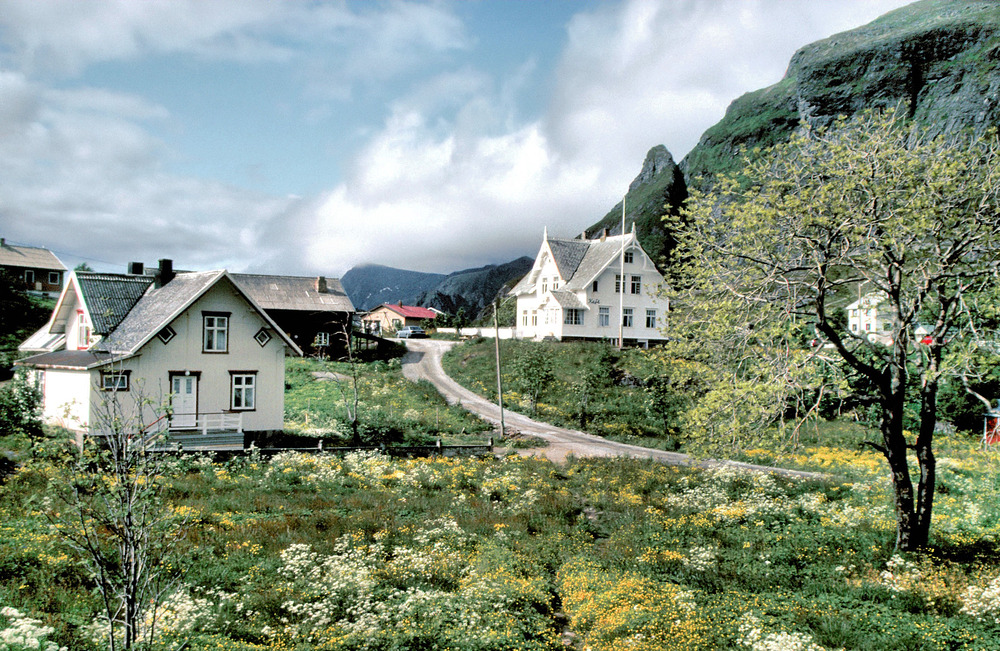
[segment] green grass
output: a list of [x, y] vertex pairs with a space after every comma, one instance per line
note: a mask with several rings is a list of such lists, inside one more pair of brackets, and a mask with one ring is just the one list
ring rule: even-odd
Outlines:
[[[269, 464], [251, 457], [217, 465], [194, 456], [178, 460], [164, 480], [166, 501], [194, 516], [175, 561], [176, 593], [170, 597], [160, 649], [176, 648], [185, 640], [189, 649], [560, 649], [566, 625], [591, 649], [741, 649], [740, 640], [799, 639], [830, 649], [990, 649], [1000, 631], [993, 619], [1000, 610], [1000, 598], [982, 592], [1000, 572], [994, 549], [1000, 528], [1000, 473], [993, 457], [958, 447], [941, 457], [942, 483], [954, 499], [940, 499], [931, 550], [894, 559], [891, 492], [876, 455], [816, 447], [806, 451], [836, 469], [853, 468], [854, 481], [795, 481], [731, 470], [703, 471], [624, 459], [577, 460], [561, 467], [539, 459], [394, 460], [370, 455], [331, 456], [281, 455]], [[97, 606], [90, 578], [51, 532], [40, 497], [64, 472], [59, 465], [38, 459], [0, 486], [0, 602], [52, 626], [48, 640], [83, 651], [93, 648], [82, 632]]]
[[[327, 439], [335, 444], [346, 444], [351, 438], [350, 414], [354, 409], [354, 373], [356, 369], [359, 400], [357, 411], [360, 435], [363, 441], [371, 443], [427, 444], [439, 438], [445, 443], [465, 443], [482, 440], [488, 433], [488, 425], [459, 407], [449, 406], [429, 382], [414, 383], [402, 377], [399, 360], [358, 363], [353, 371], [348, 363], [321, 362], [311, 359], [289, 359], [286, 363], [285, 427], [287, 433]], [[316, 373], [326, 373], [332, 379], [317, 379]]]

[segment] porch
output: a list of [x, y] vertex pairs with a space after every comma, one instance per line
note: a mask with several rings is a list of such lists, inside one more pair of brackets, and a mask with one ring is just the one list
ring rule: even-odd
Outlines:
[[162, 432], [163, 436], [152, 445], [151, 450], [203, 451], [208, 450], [218, 451], [235, 450], [242, 450], [244, 446], [243, 417], [242, 412], [219, 412], [221, 413], [173, 414], [166, 422], [166, 427]]

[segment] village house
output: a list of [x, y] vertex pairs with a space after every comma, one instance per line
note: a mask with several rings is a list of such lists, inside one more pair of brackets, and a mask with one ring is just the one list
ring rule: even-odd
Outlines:
[[250, 274], [231, 274], [232, 279], [282, 328], [302, 351], [304, 355], [327, 357], [339, 359], [346, 355], [351, 333], [352, 318], [355, 310], [339, 279], [322, 277], [282, 276]]
[[404, 305], [400, 302], [395, 304], [386, 303], [368, 312], [362, 319], [364, 327], [366, 332], [377, 335], [394, 332], [405, 326], [413, 325], [428, 328], [441, 312], [428, 308]]
[[846, 306], [849, 327], [852, 334], [867, 337], [873, 341], [891, 342], [891, 334], [895, 326], [895, 317], [886, 302], [884, 294], [877, 292], [869, 292], [852, 303]]
[[0, 238], [0, 268], [11, 277], [21, 282], [21, 287], [26, 291], [55, 297], [60, 293], [67, 270], [61, 261], [49, 250], [37, 247], [10, 245], [5, 238]]
[[617, 341], [620, 336], [625, 344], [643, 346], [666, 339], [665, 331], [669, 302], [658, 291], [665, 281], [639, 242], [634, 230], [624, 235], [610, 236], [605, 233], [595, 239], [559, 239], [549, 237], [546, 230], [532, 269], [509, 293], [517, 299], [515, 337], [526, 339], [580, 339]]
[[48, 324], [23, 344], [21, 350], [39, 353], [17, 363], [34, 371], [43, 393], [43, 419], [79, 433], [101, 434], [106, 425], [99, 416], [108, 403], [115, 402], [151, 430], [175, 432], [226, 431], [236, 434], [241, 444], [245, 434], [281, 431], [284, 419], [284, 377], [286, 352], [301, 356], [301, 350], [240, 284], [225, 270], [174, 273], [171, 261], [163, 260], [154, 275], [71, 272]]

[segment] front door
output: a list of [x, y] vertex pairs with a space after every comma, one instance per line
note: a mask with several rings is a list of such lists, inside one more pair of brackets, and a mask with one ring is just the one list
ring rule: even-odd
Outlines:
[[175, 428], [193, 428], [197, 426], [197, 393], [198, 378], [194, 375], [177, 375], [172, 377], [171, 397], [173, 410], [171, 421], [171, 426]]

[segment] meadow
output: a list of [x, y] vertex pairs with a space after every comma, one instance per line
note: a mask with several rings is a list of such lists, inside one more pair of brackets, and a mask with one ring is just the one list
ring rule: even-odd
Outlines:
[[[369, 452], [335, 456], [287, 452], [269, 460], [253, 455], [220, 462], [198, 454], [173, 458], [159, 479], [163, 506], [185, 533], [164, 569], [171, 578], [156, 632], [155, 650], [551, 650], [568, 648], [593, 651], [711, 649], [812, 651], [843, 649], [899, 650], [1000, 649], [1000, 453], [977, 449], [965, 436], [941, 435], [938, 457], [939, 478], [931, 547], [922, 554], [896, 554], [891, 489], [880, 454], [854, 446], [855, 431], [804, 439], [795, 453], [746, 450], [749, 460], [824, 472], [822, 480], [795, 480], [731, 469], [704, 470], [626, 459], [571, 459], [562, 466], [534, 457], [393, 459]], [[92, 576], [59, 534], [61, 504], [52, 498], [76, 458], [70, 446], [53, 440], [0, 483], [0, 650], [88, 651], [107, 647], [94, 618], [100, 604]], [[397, 387], [404, 395], [379, 396], [401, 377], [392, 364], [367, 368], [363, 401], [366, 424], [436, 436], [435, 424], [445, 423], [457, 435], [472, 425], [434, 402], [419, 385]], [[315, 404], [330, 402], [334, 383], [314, 380], [315, 361], [289, 365], [287, 415], [310, 427], [328, 426], [344, 416], [334, 405], [326, 413]]]

